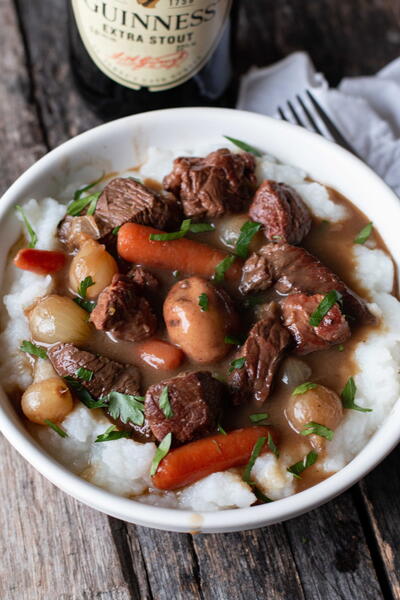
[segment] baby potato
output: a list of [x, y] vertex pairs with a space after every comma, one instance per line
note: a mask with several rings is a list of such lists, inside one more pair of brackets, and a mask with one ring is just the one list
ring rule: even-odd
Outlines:
[[173, 344], [180, 346], [185, 353], [194, 361], [200, 363], [208, 363], [221, 360], [228, 353], [232, 346], [224, 342], [225, 336], [234, 330], [236, 325], [236, 317], [231, 306], [230, 300], [225, 292], [214, 287], [212, 283], [199, 277], [191, 277], [177, 282], [170, 290], [165, 300], [163, 311], [169, 337]]
[[[217, 235], [222, 243], [230, 249], [234, 249], [239, 238], [241, 228], [247, 221], [251, 220], [248, 214], [230, 214], [218, 219], [215, 223]], [[265, 238], [260, 230], [253, 238], [249, 246], [250, 253], [256, 251], [265, 243]]]
[[68, 387], [61, 377], [54, 377], [30, 385], [23, 394], [21, 402], [21, 407], [24, 414], [30, 421], [38, 424], [45, 425], [45, 421], [49, 420], [55, 423], [60, 422], [72, 411], [74, 404], [71, 394]]
[[115, 259], [106, 251], [104, 246], [93, 240], [89, 239], [83, 243], [79, 251], [73, 259], [70, 266], [69, 274], [70, 284], [72, 289], [77, 292], [82, 281], [84, 281], [87, 277], [91, 277], [94, 283], [87, 290], [86, 294], [88, 299], [92, 300], [96, 298], [102, 290], [110, 284], [113, 277], [118, 272], [118, 268]]
[[[286, 412], [287, 419], [294, 430], [299, 433], [309, 422], [314, 422], [329, 428], [335, 430], [340, 423], [343, 417], [343, 408], [342, 403], [338, 395], [332, 390], [321, 385], [317, 385], [317, 387], [309, 390], [302, 394], [291, 396], [289, 402]], [[314, 434], [307, 437], [310, 443], [316, 450], [321, 451], [324, 449], [326, 440], [322, 437]]]

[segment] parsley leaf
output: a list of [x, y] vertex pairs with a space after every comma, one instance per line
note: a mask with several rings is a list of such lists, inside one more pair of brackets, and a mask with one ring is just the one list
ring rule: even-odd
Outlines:
[[317, 435], [326, 439], [330, 441], [333, 439], [334, 434], [333, 430], [321, 424], [311, 421], [303, 426], [303, 428], [300, 432], [300, 435], [306, 436], [311, 435]]
[[266, 300], [264, 296], [257, 295], [253, 295], [246, 298], [243, 302], [244, 307], [247, 308], [251, 308], [264, 303], [266, 302]]
[[69, 204], [67, 208], [67, 215], [72, 216], [79, 216], [84, 209], [88, 206], [87, 215], [93, 215], [97, 206], [97, 202], [101, 194], [102, 193], [98, 192], [84, 197], [80, 197]]
[[256, 223], [250, 220], [245, 222], [241, 228], [239, 237], [236, 243], [235, 250], [236, 255], [242, 258], [246, 259], [248, 255], [249, 250], [249, 246], [254, 235], [258, 232], [261, 227], [261, 223]]
[[130, 432], [124, 431], [118, 431], [116, 425], [110, 425], [104, 433], [97, 436], [95, 443], [113, 441], [118, 439], [131, 437]]
[[97, 203], [101, 193], [97, 192], [85, 198], [88, 202], [89, 206], [87, 211], [87, 215], [90, 216], [94, 215], [97, 205]]
[[355, 245], [356, 244], [364, 244], [370, 236], [372, 232], [373, 228], [373, 224], [374, 223], [370, 222], [363, 228], [361, 230], [358, 234], [354, 240]]
[[263, 502], [264, 503], [270, 503], [274, 501], [261, 492], [261, 490], [253, 485], [253, 492], [259, 501]]
[[95, 307], [96, 306], [96, 302], [80, 298], [81, 297], [76, 297], [72, 299], [74, 300], [73, 301], [86, 311], [89, 313], [91, 313]]
[[315, 311], [310, 315], [309, 322], [313, 327], [317, 327], [321, 322], [324, 317], [335, 304], [341, 300], [342, 296], [337, 290], [332, 290], [326, 294], [319, 304]]
[[67, 432], [62, 429], [57, 425], [50, 420], [45, 418], [44, 423], [47, 425], [57, 433], [60, 437], [64, 438], [68, 437], [68, 436]]
[[241, 345], [242, 343], [242, 341], [238, 338], [234, 336], [225, 336], [224, 339], [224, 343], [226, 344], [237, 345]]
[[246, 357], [240, 357], [231, 361], [228, 373], [231, 373], [235, 370], [233, 369], [243, 368], [243, 365], [244, 367], [246, 361]]
[[108, 411], [111, 417], [115, 419], [120, 419], [125, 425], [129, 421], [139, 426], [143, 426], [144, 422], [144, 397], [140, 396], [124, 394], [116, 391], [112, 391], [107, 395], [101, 398], [102, 401], [108, 404]]
[[227, 255], [221, 262], [216, 265], [214, 277], [215, 281], [220, 282], [224, 280], [225, 276], [225, 274], [229, 269], [232, 265], [236, 259], [236, 257], [232, 255]]
[[199, 233], [213, 231], [215, 230], [215, 226], [211, 224], [205, 223], [195, 223], [190, 225], [189, 231], [192, 233]]
[[268, 446], [271, 451], [276, 457], [277, 458], [279, 458], [280, 453], [270, 433], [268, 433], [268, 438], [267, 440]]
[[38, 240], [36, 232], [33, 229], [29, 221], [26, 216], [25, 212], [21, 206], [20, 205], [16, 205], [16, 207], [15, 207], [17, 211], [21, 216], [28, 233], [30, 241], [28, 247], [31, 248], [35, 248]]
[[48, 358], [47, 353], [45, 349], [27, 340], [25, 340], [21, 342], [20, 350], [34, 356], [37, 356], [42, 359], [46, 359]]
[[287, 471], [291, 473], [298, 479], [300, 479], [302, 474], [305, 469], [313, 465], [316, 461], [318, 457], [318, 453], [312, 450], [300, 461], [287, 468]]
[[208, 311], [209, 299], [207, 294], [205, 293], [201, 293], [199, 297], [199, 299], [198, 303], [201, 309], [201, 311]]
[[344, 408], [356, 410], [362, 412], [372, 412], [372, 409], [368, 408], [364, 408], [354, 403], [357, 388], [353, 377], [350, 377], [347, 382], [341, 394], [342, 403]]
[[306, 382], [304, 383], [299, 385], [293, 389], [292, 394], [293, 395], [299, 395], [303, 394], [308, 391], [317, 387], [317, 384], [310, 382]]
[[112, 234], [116, 236], [117, 236], [119, 231], [121, 227], [121, 225], [116, 227], [112, 230]]
[[252, 486], [252, 482], [250, 478], [251, 471], [257, 458], [258, 458], [267, 439], [266, 437], [259, 437], [254, 446], [249, 460], [246, 466], [241, 479]]
[[189, 232], [191, 225], [191, 219], [187, 219], [182, 221], [179, 231], [169, 233], [155, 234], [150, 234], [148, 238], [152, 241], [170, 241], [182, 238]]
[[249, 420], [253, 423], [258, 423], [262, 421], [266, 420], [269, 418], [269, 414], [267, 413], [254, 413], [256, 414], [249, 415]]
[[161, 461], [168, 453], [170, 449], [172, 440], [172, 434], [170, 431], [163, 439], [160, 443], [156, 450], [154, 457], [151, 464], [150, 475], [153, 476], [156, 474], [158, 468]]
[[159, 406], [165, 417], [168, 419], [172, 418], [174, 415], [169, 399], [169, 393], [168, 386], [165, 386], [162, 391], [159, 400]]
[[223, 427], [219, 424], [218, 423], [217, 428], [218, 433], [219, 433], [223, 435], [227, 435], [227, 433]]
[[87, 276], [85, 279], [80, 282], [78, 289], [78, 293], [81, 297], [85, 299], [87, 294], [87, 289], [95, 284], [91, 276]]
[[76, 371], [75, 376], [76, 378], [81, 379], [88, 382], [92, 380], [94, 373], [92, 370], [87, 369], [83, 367], [81, 367]]
[[76, 190], [73, 197], [75, 201], [80, 199], [83, 193], [89, 190], [102, 181], [104, 174], [102, 174], [102, 176], [98, 179], [97, 180], [92, 182], [85, 186]]
[[89, 392], [84, 386], [83, 384], [72, 377], [68, 376], [63, 377], [70, 387], [82, 403], [90, 409], [103, 408], [108, 405], [102, 399], [96, 400]]
[[263, 155], [259, 150], [245, 142], [235, 138], [230, 137], [225, 135], [224, 137], [227, 139], [242, 150], [249, 152], [253, 154], [258, 157], [262, 157]]

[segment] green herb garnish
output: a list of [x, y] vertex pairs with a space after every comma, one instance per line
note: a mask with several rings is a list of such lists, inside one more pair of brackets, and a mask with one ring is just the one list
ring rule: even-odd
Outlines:
[[22, 352], [25, 352], [31, 355], [36, 356], [42, 359], [46, 359], [48, 358], [47, 353], [45, 349], [27, 340], [23, 340], [21, 344], [20, 349]]
[[92, 370], [87, 369], [83, 367], [81, 367], [76, 371], [75, 376], [77, 378], [88, 382], [92, 380], [94, 373]]
[[342, 295], [336, 290], [331, 290], [321, 301], [315, 311], [311, 315], [308, 322], [314, 327], [318, 327], [324, 317], [334, 305], [342, 299]]
[[300, 479], [302, 474], [305, 469], [313, 465], [316, 461], [318, 457], [318, 453], [312, 450], [300, 461], [287, 468], [287, 471], [291, 473], [298, 479]]
[[81, 297], [85, 299], [87, 294], [87, 289], [95, 284], [91, 276], [87, 276], [85, 279], [80, 282], [78, 289], [78, 293]]
[[204, 311], [208, 311], [209, 299], [207, 294], [205, 293], [201, 293], [199, 297], [198, 305], [200, 306], [201, 311], [206, 312]]
[[182, 223], [179, 231], [169, 233], [155, 234], [150, 234], [148, 238], [152, 241], [170, 241], [179, 239], [184, 237], [189, 232], [191, 224], [191, 219], [185, 219]]
[[299, 385], [292, 391], [292, 395], [298, 395], [303, 394], [308, 391], [317, 387], [317, 384], [310, 382], [306, 382], [304, 383]]
[[261, 227], [261, 223], [256, 223], [250, 220], [245, 222], [241, 228], [239, 237], [236, 243], [235, 250], [236, 255], [242, 258], [246, 259], [248, 255], [249, 249], [250, 244], [254, 235], [258, 232]]
[[35, 232], [26, 216], [25, 212], [21, 206], [20, 205], [16, 205], [16, 209], [21, 216], [28, 233], [30, 241], [28, 247], [31, 248], [35, 248], [38, 240], [36, 232]]
[[217, 428], [218, 433], [219, 433], [223, 435], [227, 435], [227, 433], [223, 427], [219, 424], [218, 423]]
[[253, 154], [258, 157], [262, 157], [264, 155], [259, 150], [245, 142], [238, 139], [227, 136], [223, 136], [227, 139], [242, 150], [249, 152]]
[[252, 486], [252, 482], [250, 477], [251, 471], [253, 467], [256, 460], [260, 454], [263, 447], [267, 439], [266, 437], [260, 437], [255, 444], [252, 451], [251, 456], [246, 466], [242, 476], [243, 481], [244, 481]]
[[364, 408], [354, 403], [357, 388], [353, 378], [354, 377], [350, 377], [347, 382], [341, 394], [342, 403], [344, 408], [356, 410], [362, 412], [372, 412], [372, 409], [368, 408]]
[[57, 433], [60, 437], [64, 438], [68, 437], [68, 436], [67, 432], [62, 429], [56, 424], [51, 421], [52, 420], [46, 419], [45, 418], [44, 423], [47, 425]]
[[240, 357], [231, 361], [230, 366], [228, 372], [231, 373], [236, 369], [243, 368], [243, 365], [244, 367], [246, 361], [246, 357]]
[[156, 450], [154, 457], [151, 464], [150, 475], [153, 476], [156, 474], [158, 467], [161, 461], [168, 453], [170, 449], [172, 440], [172, 434], [170, 431], [163, 439], [160, 443]]
[[277, 458], [279, 458], [280, 453], [270, 433], [268, 433], [268, 437], [267, 442], [268, 446], [271, 451], [276, 457]]
[[64, 379], [72, 389], [82, 403], [90, 409], [103, 408], [108, 405], [102, 399], [96, 400], [89, 392], [84, 386], [83, 384], [72, 377], [68, 376], [65, 376]]
[[96, 437], [95, 443], [113, 441], [118, 439], [131, 437], [130, 432], [117, 430], [116, 425], [112, 425], [103, 433]]
[[108, 406], [108, 411], [111, 417], [115, 419], [120, 419], [125, 424], [131, 422], [138, 426], [144, 426], [144, 397], [140, 396], [125, 394], [115, 391], [113, 391], [100, 399]]
[[69, 204], [67, 208], [67, 215], [72, 216], [79, 216], [84, 209], [88, 206], [87, 215], [93, 215], [95, 211], [97, 204], [99, 198], [102, 192], [97, 192], [95, 193], [84, 197], [80, 197]]
[[370, 236], [372, 232], [373, 228], [373, 223], [371, 222], [364, 227], [363, 227], [354, 240], [355, 245], [356, 244], [364, 244]]
[[214, 231], [216, 227], [211, 224], [205, 223], [194, 223], [190, 225], [189, 231], [192, 233], [200, 233]]
[[95, 181], [90, 183], [83, 187], [76, 190], [73, 197], [75, 201], [80, 199], [83, 193], [89, 190], [102, 181], [104, 174], [101, 177]]
[[117, 236], [119, 231], [121, 227], [121, 225], [116, 227], [112, 230], [112, 234], [116, 236]]
[[264, 503], [270, 503], [274, 501], [268, 497], [255, 486], [253, 484], [253, 492], [258, 500]]
[[337, 350], [340, 352], [343, 352], [344, 350], [344, 345], [340, 344], [341, 345], [337, 346]]
[[247, 308], [251, 308], [264, 303], [266, 301], [264, 296], [260, 296], [254, 295], [255, 296], [250, 296], [244, 300], [243, 305]]
[[232, 336], [225, 336], [224, 339], [224, 343], [226, 344], [237, 345], [241, 345], [242, 343], [240, 339], [239, 341], [239, 338]]
[[95, 307], [96, 306], [96, 302], [83, 299], [79, 297], [75, 297], [74, 299], [73, 297], [73, 301], [86, 311], [89, 313], [91, 313]]
[[227, 272], [234, 262], [236, 258], [237, 257], [230, 255], [232, 256], [226, 256], [220, 263], [216, 265], [215, 269], [215, 273], [214, 277], [215, 281], [219, 282], [223, 281], [225, 277], [225, 273]]
[[269, 414], [267, 413], [254, 413], [256, 414], [249, 415], [249, 420], [253, 423], [258, 423], [265, 420], [269, 419]]
[[169, 399], [169, 393], [168, 386], [165, 386], [162, 391], [159, 400], [159, 406], [165, 417], [168, 419], [172, 418], [174, 415]]
[[300, 435], [304, 436], [313, 435], [317, 435], [326, 439], [330, 441], [332, 440], [334, 435], [334, 431], [327, 427], [321, 424], [311, 421], [303, 426], [303, 428], [300, 432]]

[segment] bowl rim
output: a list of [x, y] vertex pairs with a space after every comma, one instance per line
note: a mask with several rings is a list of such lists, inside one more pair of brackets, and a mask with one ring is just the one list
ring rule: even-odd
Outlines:
[[[171, 531], [192, 532], [226, 532], [260, 527], [292, 518], [317, 507], [343, 492], [373, 469], [400, 442], [400, 430], [392, 426], [388, 415], [360, 452], [343, 468], [318, 484], [291, 496], [263, 505], [209, 512], [200, 512], [149, 505], [117, 495], [92, 484], [67, 469], [50, 456], [30, 435], [7, 404], [6, 394], [0, 389], [0, 430], [21, 455], [43, 475], [59, 488], [82, 502], [107, 514], [137, 524]], [[94, 140], [99, 134], [110, 133], [115, 130], [129, 130], [130, 123], [148, 125], [158, 119], [167, 120], [169, 116], [174, 117], [218, 119], [222, 114], [232, 119], [244, 119], [261, 127], [266, 124], [272, 129], [280, 129], [283, 133], [293, 128], [299, 129], [305, 142], [310, 141], [315, 146], [323, 148], [328, 146], [345, 160], [350, 169], [354, 167], [379, 188], [389, 208], [400, 213], [400, 202], [394, 193], [367, 165], [346, 150], [318, 135], [294, 125], [255, 113], [223, 108], [186, 107], [153, 111], [129, 116], [97, 126], [65, 142], [42, 157], [19, 177], [8, 189], [2, 197], [0, 207], [0, 228], [11, 207], [17, 203], [19, 194], [31, 185], [40, 174], [56, 166], [65, 153], [71, 153], [83, 142]], [[391, 411], [400, 412], [400, 405], [398, 401]], [[373, 444], [374, 452], [369, 451]]]

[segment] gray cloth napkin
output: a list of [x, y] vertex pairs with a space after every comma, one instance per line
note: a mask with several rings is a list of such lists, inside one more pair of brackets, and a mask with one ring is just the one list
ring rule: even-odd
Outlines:
[[259, 69], [253, 68], [242, 78], [237, 108], [278, 117], [277, 108], [306, 89], [310, 89], [346, 138], [365, 161], [400, 195], [400, 58], [393, 61], [375, 75], [366, 77], [344, 78], [337, 89], [330, 89], [322, 73], [317, 73], [308, 55], [302, 52], [297, 52], [268, 67]]

